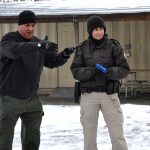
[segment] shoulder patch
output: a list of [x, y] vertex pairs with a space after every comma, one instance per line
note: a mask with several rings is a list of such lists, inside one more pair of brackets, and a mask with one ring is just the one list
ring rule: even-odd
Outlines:
[[125, 53], [126, 52], [122, 52], [124, 53], [124, 56], [127, 60], [127, 57]]

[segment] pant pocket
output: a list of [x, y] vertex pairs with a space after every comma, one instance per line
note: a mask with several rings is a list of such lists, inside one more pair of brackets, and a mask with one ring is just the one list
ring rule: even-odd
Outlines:
[[80, 121], [83, 126], [83, 121], [84, 111], [82, 108], [80, 111]]
[[120, 101], [118, 97], [118, 95], [119, 94], [115, 93], [110, 95], [110, 99], [111, 99], [114, 106], [117, 110], [118, 112], [122, 113], [122, 110], [120, 106]]
[[0, 135], [1, 133], [1, 132], [5, 134], [5, 132], [9, 132], [9, 131], [13, 130], [16, 123], [17, 122], [15, 122], [5, 114], [0, 114]]

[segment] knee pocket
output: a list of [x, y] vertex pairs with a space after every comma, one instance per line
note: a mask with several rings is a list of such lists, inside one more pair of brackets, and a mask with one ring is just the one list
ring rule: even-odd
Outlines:
[[15, 125], [9, 118], [6, 114], [0, 114], [0, 129], [2, 133], [4, 131], [5, 133], [5, 131], [10, 129], [11, 127], [11, 129], [14, 128]]
[[5, 118], [6, 120], [6, 115], [0, 112], [0, 125], [1, 123]]

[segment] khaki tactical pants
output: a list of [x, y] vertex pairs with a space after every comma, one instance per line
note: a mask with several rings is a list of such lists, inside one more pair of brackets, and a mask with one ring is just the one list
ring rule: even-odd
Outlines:
[[120, 106], [120, 102], [117, 93], [110, 95], [108, 95], [104, 92], [94, 92], [90, 93], [85, 93], [81, 95], [81, 100], [80, 104], [81, 110], [81, 123], [83, 127], [84, 139], [84, 150], [98, 150], [97, 145], [97, 130], [99, 114], [100, 109], [104, 117], [105, 122], [106, 122], [111, 140], [112, 146], [112, 150], [126, 150], [128, 149], [127, 146], [123, 133], [123, 116], [122, 111]]
[[20, 117], [22, 125], [21, 130], [21, 136], [22, 146], [22, 150], [37, 150], [39, 149], [40, 141], [40, 127], [43, 114], [43, 111], [41, 103], [39, 99], [39, 97], [22, 100], [14, 98], [7, 96], [0, 96], [0, 150], [12, 150], [12, 145], [14, 134], [14, 130], [16, 123], [19, 118]]

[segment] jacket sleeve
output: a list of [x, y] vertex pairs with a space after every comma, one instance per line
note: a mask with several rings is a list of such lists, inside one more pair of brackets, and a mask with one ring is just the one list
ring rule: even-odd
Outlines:
[[40, 50], [40, 48], [38, 48], [38, 42], [20, 42], [16, 41], [14, 36], [11, 34], [7, 34], [3, 36], [1, 40], [1, 53], [2, 55], [12, 59], [16, 59], [22, 56], [30, 53], [35, 52]]
[[84, 66], [83, 57], [82, 49], [79, 47], [75, 53], [75, 55], [72, 63], [70, 68], [73, 75], [74, 79], [81, 81], [85, 81], [90, 79], [94, 76], [95, 72], [95, 68], [93, 67], [86, 67]]
[[61, 52], [57, 54], [58, 53], [55, 54], [50, 52], [50, 50], [45, 50], [45, 60], [44, 58], [45, 62], [44, 60], [44, 66], [52, 69], [53, 68], [58, 67], [64, 65], [67, 61], [69, 59], [64, 58], [61, 53]]
[[109, 67], [108, 69], [108, 73], [107, 75], [108, 79], [113, 80], [120, 80], [124, 78], [129, 74], [130, 70], [129, 65], [128, 65], [126, 57], [120, 44], [119, 43], [115, 43], [113, 49], [113, 54], [115, 66], [113, 67]]

